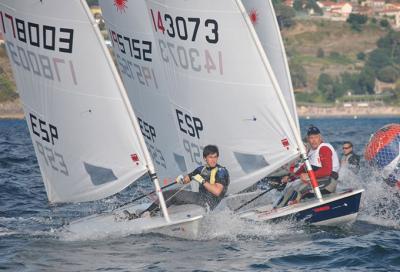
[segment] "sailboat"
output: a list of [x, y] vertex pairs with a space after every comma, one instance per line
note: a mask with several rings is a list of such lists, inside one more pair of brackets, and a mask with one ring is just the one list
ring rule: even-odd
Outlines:
[[185, 234], [194, 229], [204, 213], [202, 209], [194, 207], [188, 212], [179, 208], [167, 210], [155, 168], [149, 151], [146, 146], [139, 122], [133, 110], [115, 66], [85, 0], [54, 0], [50, 1], [30, 0], [19, 1], [6, 0], [0, 2], [0, 28], [4, 35], [7, 50], [23, 106], [29, 130], [45, 187], [49, 202], [54, 203], [66, 203], [92, 201], [105, 198], [119, 192], [143, 176], [149, 176], [153, 183], [161, 206], [162, 216], [155, 218], [146, 218], [115, 224], [118, 210], [106, 215], [97, 215], [70, 223], [67, 227], [68, 231], [76, 233], [96, 233], [112, 225], [117, 232], [119, 228], [130, 229], [138, 233], [158, 229]]
[[[118, 20], [112, 22], [116, 30], [110, 32], [122, 76], [121, 80], [87, 6], [84, 0], [22, 1], [5, 0], [0, 3], [0, 29], [4, 34], [8, 51], [49, 201], [53, 203], [83, 202], [105, 198], [119, 192], [144, 175], [148, 175], [152, 181], [161, 206], [161, 215], [130, 220], [119, 220], [125, 210], [132, 212], [143, 209], [144, 205], [130, 204], [108, 213], [98, 214], [71, 222], [66, 228], [69, 232], [80, 233], [115, 232], [128, 230], [132, 233], [156, 232], [183, 237], [195, 237], [199, 232], [199, 224], [205, 213], [204, 209], [193, 205], [166, 207], [158, 176], [167, 183], [179, 172], [188, 171], [199, 163], [202, 146], [213, 142], [220, 147], [222, 163], [228, 168], [231, 175], [231, 183], [228, 189], [232, 199], [245, 189], [301, 155], [312, 178], [313, 173], [299, 135], [298, 124], [286, 101], [280, 86], [246, 10], [240, 0], [202, 1], [143, 1], [139, 11], [143, 20], [131, 25], [128, 12], [138, 7], [137, 2], [115, 1], [113, 5], [115, 17], [128, 19], [126, 28], [120, 28]], [[294, 207], [304, 211], [348, 197], [354, 199], [352, 216], [357, 212], [361, 191], [352, 191], [333, 199], [323, 198], [314, 179], [315, 204], [303, 208], [294, 205], [287, 208], [289, 214], [297, 213]], [[269, 220], [269, 210], [264, 206], [239, 214], [246, 220]], [[274, 215], [284, 216], [282, 211], [274, 211]], [[129, 80], [136, 80], [135, 84], [129, 85]], [[334, 210], [325, 208], [320, 211]]]
[[[186, 170], [201, 164], [199, 150], [208, 143], [216, 143], [221, 149], [221, 163], [229, 169], [231, 176], [228, 200], [243, 198], [244, 194], [238, 194], [262, 178], [276, 172], [279, 168], [301, 156], [305, 162], [312, 181], [316, 199], [281, 209], [273, 209], [268, 205], [241, 212], [240, 217], [257, 221], [264, 221], [291, 216], [311, 223], [340, 224], [354, 220], [358, 211], [362, 190], [350, 190], [322, 198], [319, 188], [300, 137], [298, 120], [289, 71], [281, 37], [271, 2], [230, 0], [220, 1], [185, 1], [153, 0], [114, 2], [104, 0], [100, 3], [117, 58], [120, 70], [126, 70], [124, 63], [148, 66], [157, 80], [159, 88], [155, 89], [140, 83], [137, 79], [123, 72], [122, 77], [132, 100], [140, 97], [143, 104], [150, 104], [154, 101], [149, 96], [150, 92], [163, 98], [156, 100], [158, 107], [168, 110], [178, 134]], [[128, 52], [130, 41], [144, 42], [151, 45], [152, 51], [147, 62]], [[154, 125], [156, 132], [163, 129]], [[142, 116], [147, 119], [145, 111]]]
[[[315, 225], [341, 226], [355, 221], [358, 213], [361, 196], [363, 189], [345, 189], [339, 192], [325, 196], [324, 199], [320, 198], [303, 200], [301, 203], [277, 209], [275, 208], [273, 203], [265, 205], [259, 206], [255, 209], [240, 209], [239, 216], [247, 220], [260, 222], [289, 219], [293, 219]], [[289, 110], [290, 114], [295, 122], [299, 133], [299, 126], [295, 100], [287, 59], [282, 39], [273, 6], [271, 1], [248, 0], [242, 2], [266, 55]], [[271, 175], [275, 177], [281, 175], [287, 174], [288, 166], [283, 166]]]

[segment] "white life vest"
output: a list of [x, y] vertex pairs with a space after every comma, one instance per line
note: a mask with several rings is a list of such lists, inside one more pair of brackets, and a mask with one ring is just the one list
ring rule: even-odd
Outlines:
[[328, 143], [321, 143], [318, 147], [317, 149], [310, 149], [308, 153], [308, 155], [311, 165], [318, 167], [322, 167], [321, 161], [320, 160], [319, 151], [321, 147], [325, 146], [329, 148], [331, 150], [332, 154], [332, 171], [339, 173], [340, 165], [338, 157], [336, 152], [332, 145]]

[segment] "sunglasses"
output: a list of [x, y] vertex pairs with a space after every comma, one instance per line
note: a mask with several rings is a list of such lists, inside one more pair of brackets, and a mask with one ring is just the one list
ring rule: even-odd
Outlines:
[[347, 147], [343, 147], [343, 149], [349, 149], [353, 147], [349, 146]]

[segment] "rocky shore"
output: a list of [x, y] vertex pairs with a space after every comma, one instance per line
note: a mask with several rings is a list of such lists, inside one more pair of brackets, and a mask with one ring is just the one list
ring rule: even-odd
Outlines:
[[24, 118], [24, 115], [21, 104], [19, 100], [15, 100], [17, 101], [10, 102], [6, 102], [0, 103], [0, 119], [20, 119]]
[[355, 107], [346, 107], [340, 106], [324, 107], [315, 105], [309, 106], [300, 106], [297, 108], [299, 116], [307, 118], [317, 117], [350, 117], [373, 116], [399, 116], [400, 119], [400, 107], [387, 106], [383, 106]]

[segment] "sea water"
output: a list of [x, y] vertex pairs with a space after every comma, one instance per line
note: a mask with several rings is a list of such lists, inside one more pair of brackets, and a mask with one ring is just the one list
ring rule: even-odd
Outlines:
[[[52, 206], [48, 204], [40, 173], [25, 121], [3, 120], [0, 124], [0, 270], [19, 271], [311, 271], [400, 271], [400, 226], [399, 197], [381, 183], [380, 177], [375, 177], [362, 169], [358, 175], [342, 184], [343, 187], [354, 186], [363, 187], [366, 191], [362, 199], [359, 217], [354, 225], [344, 228], [321, 228], [305, 226], [294, 222], [255, 224], [244, 222], [229, 213], [221, 213], [208, 218], [207, 238], [200, 240], [184, 240], [155, 234], [139, 235], [132, 235], [128, 233], [95, 239], [91, 237], [60, 235], [60, 229], [63, 224], [76, 218], [110, 209], [137, 195], [153, 189], [147, 179], [138, 182], [119, 194], [104, 200], [87, 203]], [[326, 141], [332, 143], [340, 154], [342, 141], [349, 140], [353, 142], [355, 151], [361, 154], [372, 133], [379, 128], [388, 123], [400, 122], [400, 118], [373, 118], [341, 119], [309, 119], [300, 121], [303, 134], [308, 125], [312, 124], [318, 126], [322, 132]], [[270, 198], [274, 197], [276, 193], [271, 192]]]

